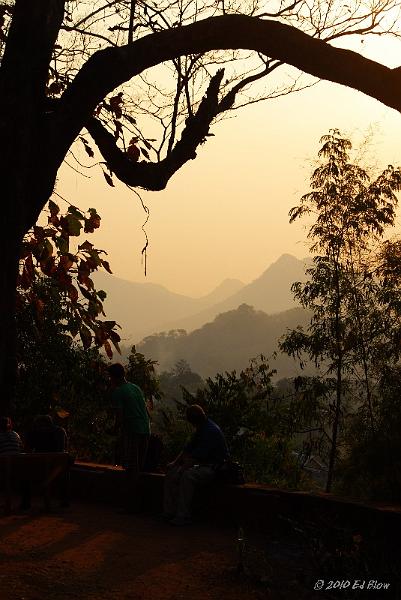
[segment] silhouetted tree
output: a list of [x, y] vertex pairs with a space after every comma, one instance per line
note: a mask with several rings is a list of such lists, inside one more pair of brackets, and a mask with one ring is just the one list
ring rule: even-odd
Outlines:
[[[333, 478], [343, 399], [347, 384], [344, 377], [362, 363], [370, 422], [372, 429], [374, 421], [368, 370], [368, 359], [369, 349], [365, 335], [369, 317], [362, 309], [363, 304], [375, 304], [378, 295], [371, 293], [367, 294], [370, 281], [358, 258], [375, 241], [380, 240], [386, 227], [394, 224], [397, 199], [395, 193], [401, 189], [401, 172], [390, 166], [377, 177], [372, 180], [366, 171], [358, 165], [351, 163], [349, 157], [352, 142], [343, 138], [336, 129], [321, 138], [322, 147], [318, 154], [322, 161], [311, 177], [311, 191], [302, 197], [300, 205], [290, 211], [291, 221], [303, 216], [312, 214], [315, 219], [310, 228], [308, 236], [311, 240], [310, 251], [316, 254], [313, 266], [306, 271], [310, 279], [304, 283], [297, 282], [293, 286], [295, 298], [314, 315], [306, 332], [301, 327], [288, 333], [281, 343], [281, 348], [293, 357], [305, 353], [316, 362], [325, 365], [328, 375], [334, 380], [335, 398], [330, 422], [331, 434], [327, 490], [331, 489]], [[362, 276], [355, 276], [359, 269]]]

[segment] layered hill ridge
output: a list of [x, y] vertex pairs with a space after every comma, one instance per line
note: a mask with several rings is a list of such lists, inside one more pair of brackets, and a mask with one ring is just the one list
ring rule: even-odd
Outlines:
[[135, 343], [151, 333], [168, 328], [167, 324], [198, 312], [205, 308], [220, 302], [228, 296], [234, 294], [244, 286], [243, 282], [235, 279], [226, 279], [210, 293], [199, 298], [195, 298], [175, 293], [161, 285], [152, 283], [140, 283], [128, 281], [103, 272], [98, 272], [93, 277], [97, 289], [105, 289], [107, 296], [103, 306], [108, 318], [117, 321], [122, 328], [122, 338]]
[[210, 293], [202, 297], [198, 298], [177, 294], [158, 284], [130, 282], [105, 273], [98, 273], [94, 278], [97, 289], [105, 289], [107, 296], [104, 304], [107, 317], [117, 321], [122, 327], [122, 338], [129, 344], [137, 343], [144, 337], [156, 332], [180, 329], [191, 331], [213, 321], [217, 315], [237, 308], [244, 303], [270, 314], [281, 312], [296, 306], [290, 288], [293, 281], [302, 281], [305, 277], [304, 272], [306, 260], [300, 260], [288, 254], [284, 254], [264, 271], [261, 276], [246, 285], [235, 279], [226, 279]]
[[183, 329], [191, 331], [214, 319], [217, 315], [236, 308], [245, 303], [268, 314], [273, 314], [285, 311], [296, 306], [291, 289], [292, 282], [305, 280], [305, 270], [309, 259], [301, 260], [289, 254], [283, 254], [280, 258], [266, 269], [261, 276], [244, 286], [235, 293], [221, 301], [197, 313], [167, 324], [166, 329]]
[[[302, 308], [295, 308], [273, 315], [269, 315], [246, 304], [242, 304], [236, 309], [219, 314], [213, 321], [190, 333], [174, 330], [148, 336], [137, 346], [138, 350], [159, 363], [158, 367], [160, 371], [172, 369], [180, 359], [185, 359], [190, 365], [192, 369], [203, 377], [212, 376], [219, 372], [235, 370], [239, 371], [247, 367], [250, 359], [262, 354], [270, 357], [278, 348], [278, 340], [286, 331], [308, 323], [310, 318], [309, 314]], [[276, 358], [270, 360], [270, 365], [277, 370], [277, 378], [293, 377], [300, 373], [297, 363], [285, 355], [278, 354]]]

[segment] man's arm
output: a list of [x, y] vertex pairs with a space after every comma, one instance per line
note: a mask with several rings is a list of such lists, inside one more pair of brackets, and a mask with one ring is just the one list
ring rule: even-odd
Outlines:
[[189, 453], [184, 449], [173, 461], [167, 464], [167, 468], [170, 469], [178, 467], [188, 468], [194, 465], [194, 460], [190, 453]]
[[18, 433], [16, 433], [17, 439], [19, 450], [19, 452], [23, 453], [24, 451], [24, 445], [22, 440]]
[[68, 440], [66, 432], [64, 428], [60, 427], [58, 427], [57, 434], [57, 452], [68, 452]]

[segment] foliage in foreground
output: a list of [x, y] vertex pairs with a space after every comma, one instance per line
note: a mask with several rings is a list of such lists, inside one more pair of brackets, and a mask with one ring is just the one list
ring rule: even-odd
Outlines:
[[100, 226], [100, 217], [92, 207], [87, 214], [70, 205], [65, 214], [61, 214], [58, 206], [51, 200], [48, 211], [47, 224], [42, 226], [36, 225], [25, 237], [22, 244], [17, 294], [17, 350], [18, 376], [16, 394], [16, 421], [23, 430], [29, 427], [36, 414], [51, 413], [65, 424], [71, 441], [71, 448], [82, 458], [101, 460], [112, 459], [114, 418], [107, 397], [108, 381], [105, 361], [98, 348], [102, 348], [110, 358], [112, 354], [110, 342], [118, 349], [120, 337], [116, 330], [116, 322], [104, 319], [103, 304], [106, 294], [103, 290], [96, 290], [92, 277], [93, 272], [100, 268], [111, 272], [109, 264], [103, 257], [106, 253], [87, 240], [72, 243], [83, 232], [90, 235]]
[[[292, 221], [302, 216], [314, 216], [308, 236], [311, 241], [310, 249], [314, 257], [313, 266], [307, 270], [308, 282], [293, 284], [294, 297], [313, 314], [309, 326], [288, 332], [281, 341], [281, 350], [299, 360], [301, 369], [306, 358], [313, 361], [320, 370], [320, 391], [314, 388], [321, 406], [329, 458], [327, 488], [329, 492], [336, 478], [336, 466], [342, 462], [348, 464], [347, 473], [352, 474], [351, 463], [357, 468], [364, 465], [364, 475], [370, 482], [361, 487], [373, 489], [378, 479], [378, 463], [383, 465], [384, 453], [397, 440], [390, 440], [391, 423], [398, 418], [389, 412], [387, 433], [383, 439], [383, 412], [389, 392], [387, 383], [383, 379], [383, 372], [393, 372], [400, 358], [401, 306], [399, 302], [401, 275], [400, 240], [382, 241], [387, 229], [394, 226], [398, 199], [396, 194], [401, 188], [401, 171], [390, 165], [377, 176], [373, 176], [360, 166], [350, 161], [351, 143], [335, 129], [321, 139], [320, 163], [311, 176], [311, 191], [302, 197], [300, 205], [290, 211]], [[357, 489], [356, 481], [362, 478], [350, 476], [348, 480], [353, 490]], [[303, 378], [303, 386], [310, 389], [311, 378]]]
[[[166, 461], [178, 453], [191, 431], [182, 414], [187, 403], [200, 403], [225, 432], [233, 456], [243, 464], [248, 479], [286, 487], [310, 486], [301, 468], [312, 455], [329, 462], [328, 488], [363, 497], [400, 499], [401, 482], [400, 446], [401, 406], [399, 395], [401, 380], [399, 368], [401, 329], [401, 241], [382, 239], [387, 227], [394, 224], [396, 195], [401, 186], [400, 170], [389, 167], [373, 180], [360, 166], [349, 163], [350, 142], [334, 131], [323, 138], [322, 162], [312, 175], [312, 190], [291, 213], [293, 218], [312, 213], [317, 217], [309, 233], [316, 256], [306, 284], [294, 283], [295, 296], [313, 315], [308, 328], [290, 331], [282, 341], [282, 350], [299, 359], [302, 368], [307, 356], [320, 368], [320, 376], [298, 378], [288, 384], [285, 393], [271, 382], [273, 374], [264, 356], [252, 361], [246, 370], [221, 373], [204, 381], [182, 360], [173, 371], [156, 376], [156, 362], [133, 349], [127, 364], [128, 378], [140, 384], [147, 398], [158, 400], [159, 429], [167, 446]], [[56, 205], [51, 204], [48, 229], [37, 227], [25, 242], [20, 274], [19, 335], [19, 422], [25, 426], [29, 415], [45, 412], [67, 415], [73, 447], [81, 458], [112, 462], [114, 450], [113, 411], [107, 396], [106, 362], [92, 345], [103, 346], [110, 355], [109, 339], [119, 347], [113, 322], [103, 322], [105, 335], [99, 333], [104, 292], [96, 292], [89, 274], [99, 266], [109, 267], [87, 240], [70, 254], [69, 237], [84, 228], [89, 233], [99, 224], [96, 211], [77, 214], [72, 206], [64, 218]], [[79, 331], [83, 347], [72, 341]], [[91, 334], [82, 333], [84, 327], [93, 329]]]
[[92, 274], [99, 269], [104, 269], [111, 273], [110, 265], [103, 257], [107, 252], [96, 248], [87, 239], [74, 245], [72, 241], [83, 233], [90, 234], [100, 227], [101, 218], [93, 207], [86, 214], [70, 204], [65, 214], [61, 214], [59, 206], [51, 200], [48, 205], [48, 214], [46, 226], [35, 225], [27, 234], [22, 242], [17, 289], [17, 313], [30, 305], [33, 309], [32, 316], [39, 329], [43, 318], [43, 310], [47, 304], [58, 303], [63, 312], [56, 317], [63, 320], [63, 330], [73, 339], [79, 336], [85, 350], [93, 345], [103, 347], [108, 356], [112, 357], [110, 341], [119, 352], [120, 337], [116, 330], [116, 322], [104, 320], [103, 302], [106, 297], [106, 292], [95, 289]]

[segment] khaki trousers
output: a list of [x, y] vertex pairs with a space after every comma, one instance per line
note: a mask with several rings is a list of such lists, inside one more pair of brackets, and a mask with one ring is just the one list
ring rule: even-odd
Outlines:
[[194, 493], [196, 487], [206, 485], [212, 482], [215, 477], [214, 469], [209, 466], [200, 466], [188, 468], [178, 467], [174, 467], [167, 472], [164, 482], [164, 501], [163, 506], [164, 514], [184, 519], [189, 519], [191, 515], [191, 506]]

